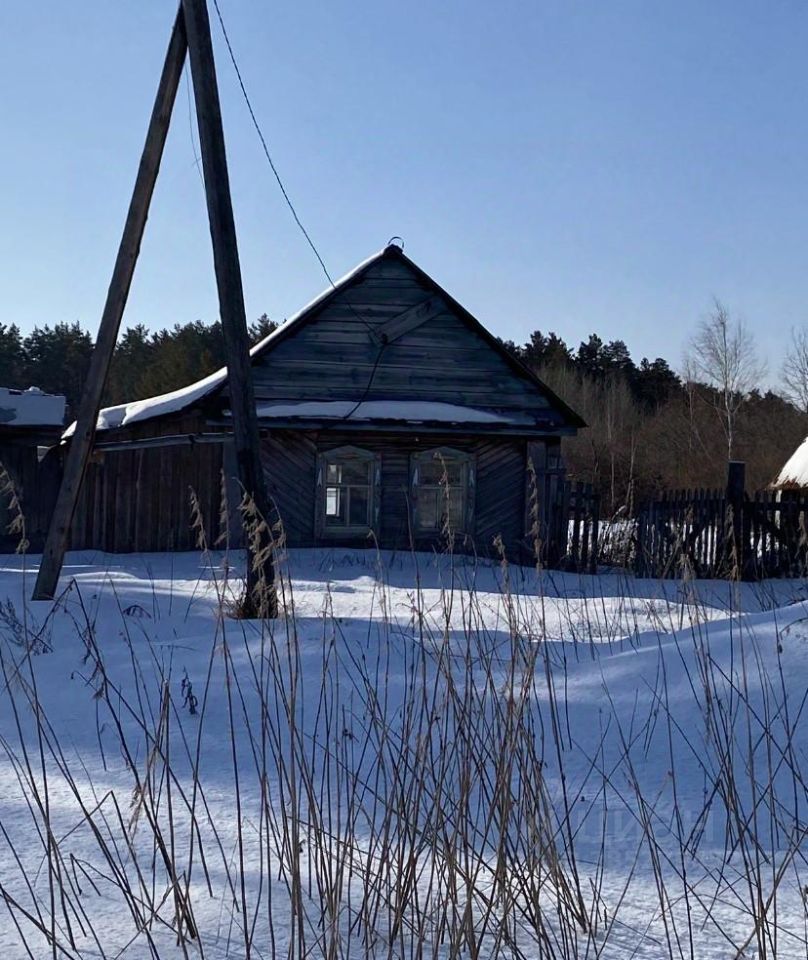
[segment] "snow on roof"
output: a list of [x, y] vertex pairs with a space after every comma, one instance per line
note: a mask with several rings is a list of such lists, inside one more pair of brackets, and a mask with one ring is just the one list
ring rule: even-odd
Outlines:
[[257, 416], [261, 419], [331, 419], [351, 421], [388, 420], [412, 423], [438, 422], [443, 423], [487, 423], [504, 425], [517, 422], [524, 425], [532, 423], [530, 419], [501, 414], [491, 411], [441, 402], [384, 400], [357, 402], [346, 400], [332, 401], [309, 401], [284, 403], [266, 402], [257, 404]]
[[15, 427], [42, 426], [61, 426], [64, 420], [65, 408], [65, 396], [47, 394], [37, 387], [31, 387], [26, 390], [18, 390], [0, 387], [0, 425]]
[[808, 487], [808, 436], [806, 438], [786, 463], [774, 483], [774, 487], [779, 488]]
[[[227, 378], [227, 368], [223, 367], [199, 381], [165, 394], [101, 409], [99, 413], [96, 429], [100, 431], [128, 425], [183, 410], [205, 397], [224, 383]], [[367, 258], [330, 286], [326, 288], [312, 300], [250, 349], [250, 357], [262, 351], [274, 339], [302, 318], [337, 288], [341, 286], [384, 254], [383, 250]], [[63, 433], [63, 439], [69, 438], [75, 431], [76, 422], [72, 422]]]

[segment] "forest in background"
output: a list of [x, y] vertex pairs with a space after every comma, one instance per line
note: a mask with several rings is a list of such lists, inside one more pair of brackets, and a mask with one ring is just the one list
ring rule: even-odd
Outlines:
[[[104, 406], [166, 393], [204, 377], [223, 365], [224, 347], [221, 324], [196, 321], [151, 333], [143, 324], [128, 328], [117, 342], [103, 399]], [[92, 336], [79, 322], [39, 326], [24, 338], [15, 325], [0, 325], [0, 386], [23, 389], [33, 385], [47, 392], [66, 396], [69, 417], [77, 408], [89, 366], [94, 343]], [[250, 342], [256, 343], [279, 325], [263, 315], [249, 325]]]
[[612, 514], [624, 507], [632, 511], [637, 504], [666, 490], [722, 488], [726, 484], [730, 445], [727, 433], [727, 406], [731, 423], [731, 458], [746, 461], [747, 488], [751, 491], [767, 487], [808, 432], [808, 410], [783, 392], [762, 388], [757, 384], [730, 394], [728, 402], [721, 384], [674, 371], [665, 359], [633, 361], [623, 341], [604, 342], [594, 334], [573, 351], [557, 336], [535, 333], [525, 346], [507, 345], [588, 423], [588, 428], [564, 440], [564, 454], [570, 478], [592, 482], [601, 496], [604, 513]]
[[[634, 360], [623, 340], [604, 341], [595, 334], [574, 348], [557, 335], [536, 330], [525, 344], [502, 343], [587, 421], [588, 428], [563, 442], [569, 477], [593, 483], [601, 495], [604, 513], [613, 513], [667, 489], [717, 488], [724, 485], [729, 456], [746, 461], [748, 489], [764, 489], [808, 432], [808, 331], [795, 332], [779, 376], [768, 378], [777, 388], [762, 389], [766, 371], [758, 361], [753, 339], [717, 302], [712, 314], [701, 322], [689, 345], [681, 373], [663, 358]], [[223, 349], [221, 326], [197, 321], [154, 332], [141, 325], [126, 330], [117, 345], [104, 398], [107, 405], [164, 393], [205, 376], [222, 365]], [[22, 389], [34, 385], [50, 393], [65, 394], [70, 411], [77, 407], [94, 343], [91, 334], [78, 323], [38, 327], [24, 338], [16, 326], [0, 324], [0, 385]], [[265, 336], [278, 326], [264, 314], [249, 327], [252, 343]]]

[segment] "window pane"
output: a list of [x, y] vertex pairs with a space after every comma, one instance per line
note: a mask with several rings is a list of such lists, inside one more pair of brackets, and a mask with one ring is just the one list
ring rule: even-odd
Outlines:
[[372, 457], [364, 458], [348, 454], [344, 455], [335, 452], [326, 459], [325, 470], [324, 526], [334, 531], [355, 529], [365, 529], [370, 526], [371, 517], [374, 461]]
[[349, 518], [348, 522], [350, 526], [369, 526], [369, 491], [368, 487], [350, 487], [349, 514]]
[[463, 465], [462, 461], [456, 460], [445, 460], [445, 468], [449, 483], [453, 485], [458, 485], [462, 483], [463, 473]]
[[432, 531], [438, 529], [440, 516], [439, 505], [438, 507], [440, 494], [438, 490], [432, 489], [430, 490], [420, 490], [418, 496], [418, 507], [417, 512], [419, 529]]
[[345, 521], [344, 513], [345, 509], [345, 498], [344, 491], [338, 487], [327, 487], [325, 500], [326, 508], [326, 525], [331, 526], [337, 526], [344, 525]]
[[[464, 527], [463, 506], [463, 499], [462, 492], [458, 489], [451, 489], [449, 496], [449, 508], [448, 512], [449, 520], [449, 526], [453, 532], [462, 531]], [[445, 502], [444, 504], [444, 513], [445, 511]]]
[[427, 460], [421, 462], [419, 466], [419, 483], [423, 485], [438, 485], [441, 481], [444, 474], [443, 466], [439, 460]]
[[445, 484], [448, 480], [448, 484], [461, 484], [463, 477], [463, 460], [447, 457], [441, 458], [437, 456], [421, 463], [419, 479], [422, 484], [429, 485]]
[[371, 462], [367, 460], [347, 460], [339, 462], [339, 468], [341, 471], [341, 482], [348, 484], [368, 484], [370, 480], [370, 472]]

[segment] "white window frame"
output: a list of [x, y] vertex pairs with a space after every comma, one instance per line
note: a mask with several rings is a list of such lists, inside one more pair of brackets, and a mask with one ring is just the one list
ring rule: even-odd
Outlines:
[[[380, 458], [374, 452], [354, 446], [345, 446], [318, 453], [316, 511], [316, 521], [315, 526], [318, 537], [333, 539], [366, 537], [372, 530], [378, 530], [380, 478]], [[369, 467], [368, 510], [369, 523], [360, 525], [327, 525], [326, 512], [328, 487], [333, 485], [328, 483], [327, 470], [329, 464], [353, 462], [365, 462]]]
[[[435, 491], [435, 484], [423, 485], [420, 481], [420, 468], [423, 463], [438, 460], [444, 462], [453, 462], [461, 464], [462, 528], [449, 530], [450, 534], [463, 535], [472, 534], [474, 529], [474, 517], [476, 474], [475, 456], [471, 453], [450, 447], [438, 447], [416, 452], [411, 455], [410, 490], [413, 507], [413, 531], [415, 539], [435, 537], [444, 534], [446, 530], [444, 520], [440, 520], [437, 527], [421, 527], [421, 517], [420, 502], [424, 490]], [[446, 496], [445, 488], [441, 483], [440, 488], [442, 497]]]

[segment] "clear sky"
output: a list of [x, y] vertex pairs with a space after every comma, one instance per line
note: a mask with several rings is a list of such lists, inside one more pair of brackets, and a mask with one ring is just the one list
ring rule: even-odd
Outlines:
[[[219, 0], [249, 91], [290, 194], [332, 273], [339, 276], [398, 234], [413, 258], [497, 334], [520, 341], [533, 329], [555, 330], [574, 345], [590, 332], [626, 340], [635, 357], [661, 355], [678, 362], [689, 331], [717, 295], [749, 322], [774, 369], [791, 326], [808, 323], [808, 5], [802, 0], [579, 0], [488, 1], [289, 0], [277, 3]], [[77, 320], [96, 330], [175, 9], [173, 0], [43, 0], [3, 5], [0, 11], [0, 279], [0, 322], [32, 325]], [[326, 280], [284, 205], [252, 127], [211, 10], [248, 313], [283, 319], [321, 290]], [[191, 139], [188, 92], [183, 82], [124, 325], [142, 322], [153, 328], [217, 316], [203, 189]]]

